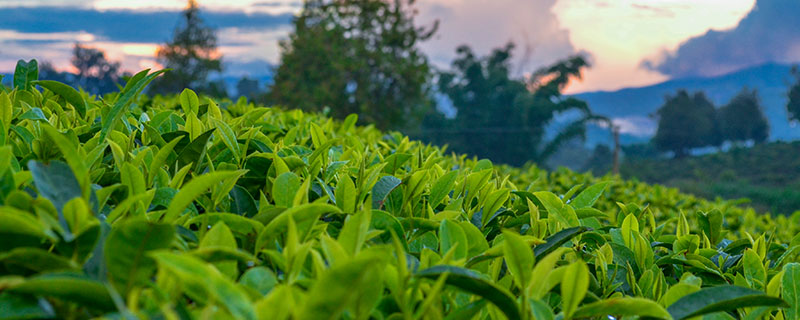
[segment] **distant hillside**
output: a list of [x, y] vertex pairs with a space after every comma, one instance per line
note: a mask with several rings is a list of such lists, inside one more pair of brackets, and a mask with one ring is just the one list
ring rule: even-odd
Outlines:
[[759, 145], [749, 148], [733, 148], [725, 152], [675, 159], [657, 159], [625, 161], [620, 165], [620, 174], [626, 179], [636, 179], [650, 183], [656, 183], [678, 188], [685, 192], [711, 199], [718, 197], [733, 199], [746, 197], [752, 200], [752, 206], [763, 212], [769, 212], [781, 214], [790, 214], [800, 209], [800, 141], [793, 142], [776, 142]]
[[[640, 135], [626, 135], [623, 140], [632, 142], [646, 140], [648, 135], [653, 133], [657, 126], [655, 120], [648, 117], [663, 104], [665, 95], [674, 93], [681, 88], [691, 91], [704, 91], [717, 106], [725, 104], [744, 87], [758, 89], [765, 113], [771, 127], [770, 140], [794, 140], [800, 138], [800, 128], [792, 128], [788, 122], [785, 107], [787, 99], [786, 93], [791, 82], [790, 65], [767, 64], [759, 66], [745, 69], [717, 77], [675, 79], [649, 86], [634, 88], [627, 88], [616, 91], [603, 91], [582, 93], [575, 96], [586, 101], [595, 113], [631, 122]], [[590, 145], [597, 142], [608, 143], [608, 134], [606, 129], [595, 128], [590, 131]]]

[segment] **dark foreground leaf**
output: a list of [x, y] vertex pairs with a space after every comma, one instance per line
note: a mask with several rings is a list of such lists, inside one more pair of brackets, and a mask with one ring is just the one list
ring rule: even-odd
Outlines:
[[673, 318], [678, 320], [690, 318], [706, 314], [722, 311], [728, 311], [748, 307], [767, 306], [788, 307], [788, 304], [783, 300], [779, 298], [767, 295], [763, 292], [747, 288], [736, 286], [718, 286], [716, 287], [709, 287], [685, 296], [669, 306], [668, 311]]

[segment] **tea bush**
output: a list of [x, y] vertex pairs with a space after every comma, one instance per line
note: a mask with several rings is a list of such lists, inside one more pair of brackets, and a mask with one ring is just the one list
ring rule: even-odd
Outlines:
[[175, 98], [149, 97], [139, 94], [159, 73], [144, 71], [133, 76], [119, 92], [98, 98], [56, 82], [36, 81], [35, 64], [19, 64], [12, 87], [0, 91], [0, 318], [279, 319], [582, 319], [636, 318], [677, 319], [800, 319], [800, 242], [798, 217], [767, 217], [724, 201], [712, 202], [681, 194], [674, 189], [563, 171], [547, 172], [531, 166], [519, 169], [445, 153], [445, 149], [412, 141], [402, 135], [356, 125], [355, 114], [340, 122], [295, 110], [260, 107], [243, 101], [214, 101], [187, 90]]

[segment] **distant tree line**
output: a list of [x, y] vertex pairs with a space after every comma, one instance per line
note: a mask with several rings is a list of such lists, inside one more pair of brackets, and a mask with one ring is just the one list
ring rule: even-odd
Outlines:
[[756, 90], [749, 90], [745, 88], [722, 107], [716, 108], [703, 92], [689, 93], [685, 90], [679, 90], [675, 95], [667, 96], [664, 104], [655, 112], [658, 119], [658, 129], [652, 141], [658, 150], [666, 152], [672, 152], [676, 158], [683, 157], [689, 154], [692, 149], [704, 147], [721, 147], [726, 141], [736, 145], [749, 142], [760, 143], [765, 142], [769, 135], [769, 125], [765, 116]]
[[44, 80], [54, 80], [72, 84], [77, 87], [79, 87], [91, 94], [100, 95], [118, 90], [117, 85], [121, 82], [123, 78], [131, 75], [121, 71], [119, 62], [114, 62], [107, 60], [103, 51], [76, 43], [73, 47], [73, 55], [71, 63], [76, 72], [74, 73], [63, 71], [58, 71], [52, 64], [45, 62], [40, 67], [40, 78]]

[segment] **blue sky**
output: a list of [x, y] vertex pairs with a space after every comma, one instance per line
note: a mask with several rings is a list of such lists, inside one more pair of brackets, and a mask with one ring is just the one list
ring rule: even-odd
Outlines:
[[[469, 44], [482, 54], [511, 40], [518, 43], [516, 67], [519, 73], [529, 72], [565, 56], [579, 52], [587, 53], [594, 64], [582, 81], [571, 85], [569, 91], [606, 90], [645, 85], [676, 77], [714, 75], [765, 62], [800, 62], [799, 1], [791, 0], [694, 0], [417, 0], [418, 23], [427, 24], [439, 19], [441, 28], [434, 38], [421, 46], [438, 67], [447, 67], [458, 45]], [[185, 4], [183, 0], [87, 0], [0, 0], [0, 72], [11, 70], [16, 60], [34, 58], [50, 62], [62, 69], [68, 69], [71, 47], [76, 41], [105, 50], [111, 59], [121, 61], [124, 68], [132, 71], [157, 65], [153, 57], [157, 45], [169, 39], [179, 17], [178, 13]], [[302, 6], [298, 0], [200, 0], [206, 22], [217, 29], [220, 47], [226, 66], [226, 74], [259, 76], [268, 73], [270, 65], [279, 61], [278, 41], [291, 31], [290, 19]]]

